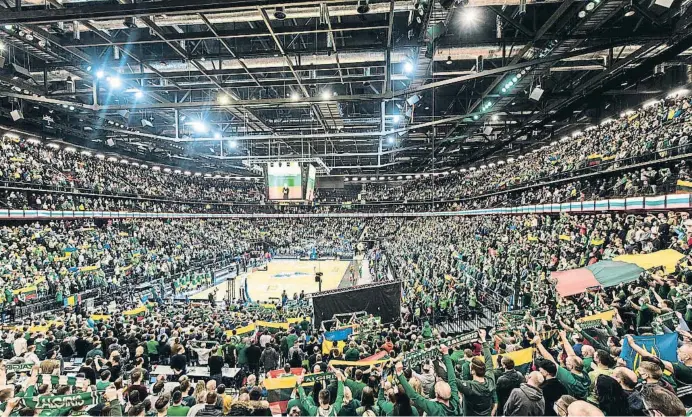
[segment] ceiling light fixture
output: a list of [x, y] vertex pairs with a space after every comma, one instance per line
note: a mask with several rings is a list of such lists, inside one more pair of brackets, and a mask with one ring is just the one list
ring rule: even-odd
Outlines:
[[365, 14], [369, 12], [370, 10], [369, 4], [369, 0], [359, 0], [357, 4], [357, 9], [356, 9], [359, 14]]
[[634, 15], [636, 13], [634, 8], [632, 4], [630, 3], [629, 5], [625, 6], [624, 11], [625, 11], [624, 16], [626, 17], [630, 17]]
[[284, 7], [280, 7], [280, 6], [275, 8], [274, 15], [275, 19], [279, 20], [281, 21], [286, 19], [287, 15], [286, 15]]

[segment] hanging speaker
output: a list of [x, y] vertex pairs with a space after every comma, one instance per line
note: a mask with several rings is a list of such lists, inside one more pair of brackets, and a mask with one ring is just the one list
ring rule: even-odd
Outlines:
[[534, 101], [539, 101], [543, 95], [544, 91], [541, 87], [537, 86], [531, 92], [528, 98]]

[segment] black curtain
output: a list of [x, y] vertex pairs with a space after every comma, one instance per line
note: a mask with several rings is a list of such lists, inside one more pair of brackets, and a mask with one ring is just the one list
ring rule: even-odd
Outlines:
[[372, 315], [381, 317], [382, 323], [391, 323], [396, 322], [400, 319], [401, 303], [401, 282], [392, 282], [394, 283], [360, 289], [348, 290], [317, 296], [313, 295], [312, 300], [313, 301], [315, 326], [319, 327], [322, 321], [332, 319], [334, 314], [339, 314], [350, 313], [361, 311], [365, 311]]

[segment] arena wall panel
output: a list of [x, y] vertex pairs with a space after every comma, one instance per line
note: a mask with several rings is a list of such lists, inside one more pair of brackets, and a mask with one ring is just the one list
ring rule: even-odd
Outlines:
[[388, 284], [379, 284], [374, 287], [369, 285], [363, 288], [350, 289], [343, 291], [333, 291], [322, 294], [313, 294], [312, 298], [314, 313], [314, 325], [317, 329], [323, 321], [332, 319], [334, 314], [344, 314], [356, 311], [365, 311], [377, 317], [381, 317], [382, 323], [394, 323], [400, 318], [401, 288], [401, 281], [396, 281]]

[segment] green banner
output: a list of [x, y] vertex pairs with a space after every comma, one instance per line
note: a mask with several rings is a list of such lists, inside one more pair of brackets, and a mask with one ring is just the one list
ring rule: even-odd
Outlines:
[[99, 403], [100, 394], [90, 392], [82, 393], [59, 396], [39, 396], [22, 398], [25, 406], [34, 409], [58, 409], [87, 406]]
[[6, 364], [5, 367], [7, 372], [13, 372], [18, 373], [27, 372], [31, 372], [32, 369], [34, 365], [33, 363], [20, 363], [18, 364]]
[[325, 373], [309, 374], [304, 376], [303, 380], [303, 384], [309, 383], [313, 383], [317, 381], [325, 381], [328, 383], [336, 380], [336, 375], [332, 372], [327, 372]]

